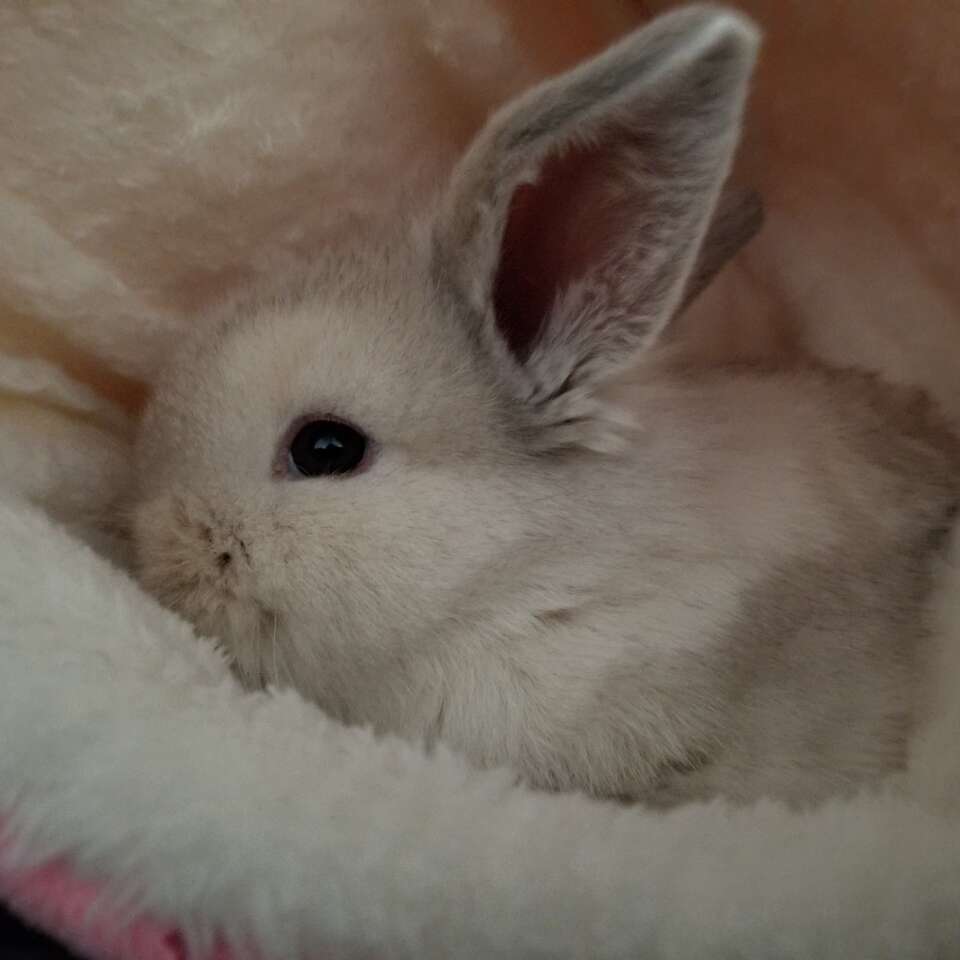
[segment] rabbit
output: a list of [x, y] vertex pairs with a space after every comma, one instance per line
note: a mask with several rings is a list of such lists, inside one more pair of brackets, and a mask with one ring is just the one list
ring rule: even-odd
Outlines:
[[796, 357], [776, 363], [706, 363], [670, 339], [671, 322], [712, 260], [702, 254], [734, 157], [760, 35], [753, 22], [724, 7], [691, 6], [666, 14], [565, 74], [549, 79], [492, 114], [432, 204], [384, 234], [359, 237], [289, 275], [233, 295], [182, 344], [159, 377], [141, 424], [131, 518], [138, 575], [147, 589], [222, 646], [239, 678], [251, 688], [292, 686], [338, 721], [459, 752], [476, 767], [508, 767], [527, 786], [659, 806], [722, 797], [736, 803], [768, 796], [801, 805], [870, 787], [902, 768], [932, 639], [928, 608], [960, 497], [960, 446], [921, 393]]

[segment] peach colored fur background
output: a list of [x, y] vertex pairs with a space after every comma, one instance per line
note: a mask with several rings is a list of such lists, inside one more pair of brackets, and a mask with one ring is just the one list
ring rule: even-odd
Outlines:
[[[491, 107], [543, 75], [560, 70], [669, 4], [634, 0], [205, 0], [158, 5], [147, 0], [0, 0], [0, 487], [25, 495], [68, 521], [104, 511], [125, 480], [127, 439], [151, 376], [177, 335], [218, 292], [335, 239], [349, 225], [389, 216], [393, 204], [430, 190]], [[747, 0], [741, 6], [760, 20], [767, 36], [739, 171], [764, 192], [768, 210], [767, 228], [683, 321], [682, 332], [724, 353], [796, 349], [801, 343], [832, 359], [864, 363], [899, 378], [926, 384], [960, 417], [960, 59], [960, 16], [943, 0], [826, 0]]]

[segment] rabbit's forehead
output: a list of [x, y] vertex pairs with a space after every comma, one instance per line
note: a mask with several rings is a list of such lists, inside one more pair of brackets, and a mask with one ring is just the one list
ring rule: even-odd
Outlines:
[[160, 418], [159, 428], [175, 419], [190, 420], [190, 435], [176, 440], [201, 446], [211, 459], [223, 448], [235, 459], [241, 446], [253, 456], [262, 457], [261, 447], [275, 445], [293, 422], [302, 417], [328, 416], [349, 421], [377, 439], [420, 448], [487, 445], [496, 429], [494, 391], [482, 368], [471, 359], [467, 339], [452, 327], [452, 318], [433, 315], [430, 304], [330, 302], [313, 298], [293, 304], [278, 304], [224, 327], [222, 334], [205, 342], [180, 370], [174, 388], [157, 405], [178, 407], [178, 417]]
[[468, 453], [473, 459], [509, 456], [505, 422], [506, 413], [491, 371], [480, 363], [462, 325], [422, 296], [333, 298], [312, 295], [239, 312], [199, 334], [196, 343], [184, 345], [181, 362], [174, 366], [155, 396], [141, 435], [140, 468], [150, 487], [161, 489], [172, 484], [268, 476], [285, 437], [299, 417], [332, 417], [348, 421], [385, 446], [404, 449], [406, 458], [436, 460]]
[[309, 300], [271, 316], [260, 317], [237, 334], [235, 341], [222, 355], [222, 375], [240, 388], [254, 378], [262, 385], [268, 406], [292, 416], [326, 412], [341, 416], [382, 421], [416, 413], [427, 417], [440, 401], [469, 404], [471, 396], [482, 391], [482, 384], [467, 360], [464, 341], [427, 309], [404, 303], [371, 303], [348, 304]]

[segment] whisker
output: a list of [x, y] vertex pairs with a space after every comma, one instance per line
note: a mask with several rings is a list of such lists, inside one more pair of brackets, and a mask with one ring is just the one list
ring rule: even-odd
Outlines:
[[274, 683], [279, 687], [280, 683], [278, 661], [278, 617], [276, 612], [273, 612], [273, 631], [272, 644], [273, 666]]

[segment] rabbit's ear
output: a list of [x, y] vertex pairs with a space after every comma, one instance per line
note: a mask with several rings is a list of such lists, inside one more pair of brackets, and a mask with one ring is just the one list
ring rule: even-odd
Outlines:
[[434, 252], [439, 279], [465, 306], [484, 345], [498, 354], [520, 399], [535, 406], [539, 423], [572, 423], [592, 405], [586, 401], [596, 388], [653, 342], [698, 280], [695, 265], [735, 151], [748, 83], [758, 42], [758, 31], [741, 16], [713, 6], [693, 6], [662, 17], [589, 62], [528, 92], [493, 116], [455, 170], [436, 225]]

